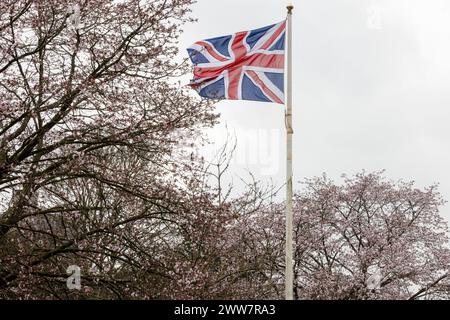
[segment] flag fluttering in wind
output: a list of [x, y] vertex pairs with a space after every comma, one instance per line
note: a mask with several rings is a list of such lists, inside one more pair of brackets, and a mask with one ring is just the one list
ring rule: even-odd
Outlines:
[[190, 86], [195, 89], [203, 97], [215, 99], [246, 100], [270, 102], [284, 104], [284, 61], [286, 21], [254, 30], [239, 32], [232, 35], [225, 36], [199, 41], [195, 43], [187, 49], [191, 60], [194, 64], [194, 77], [191, 81]]

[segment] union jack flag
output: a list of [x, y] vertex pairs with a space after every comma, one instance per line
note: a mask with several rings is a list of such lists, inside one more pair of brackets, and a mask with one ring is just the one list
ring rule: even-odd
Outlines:
[[191, 81], [190, 86], [198, 91], [201, 96], [216, 99], [247, 100], [279, 103], [284, 104], [284, 54], [286, 21], [254, 30], [239, 32], [232, 35], [225, 36], [199, 41], [195, 43], [187, 49], [191, 60], [194, 65], [194, 77]]

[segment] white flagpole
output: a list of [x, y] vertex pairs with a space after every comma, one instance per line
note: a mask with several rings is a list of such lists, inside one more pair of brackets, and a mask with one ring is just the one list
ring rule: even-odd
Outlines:
[[286, 255], [285, 260], [285, 292], [286, 300], [293, 300], [293, 209], [292, 200], [293, 196], [292, 185], [292, 138], [293, 134], [292, 123], [292, 17], [293, 5], [289, 4], [287, 7], [287, 88], [286, 111], [286, 122], [287, 146], [286, 187], [286, 246], [285, 251]]

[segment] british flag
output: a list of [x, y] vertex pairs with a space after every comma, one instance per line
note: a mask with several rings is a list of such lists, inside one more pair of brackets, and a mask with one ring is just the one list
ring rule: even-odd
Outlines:
[[247, 100], [280, 103], [284, 103], [284, 54], [286, 21], [254, 30], [239, 32], [232, 35], [225, 36], [199, 41], [195, 43], [187, 49], [191, 60], [194, 65], [194, 77], [191, 81], [190, 86], [198, 91], [201, 96], [214, 99]]

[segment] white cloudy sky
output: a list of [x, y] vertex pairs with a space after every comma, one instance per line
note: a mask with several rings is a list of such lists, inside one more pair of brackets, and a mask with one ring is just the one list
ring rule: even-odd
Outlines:
[[[385, 169], [387, 177], [395, 179], [415, 180], [420, 188], [439, 181], [441, 193], [450, 201], [450, 127], [447, 122], [450, 117], [450, 0], [294, 0], [293, 32], [294, 50], [293, 79], [294, 119], [294, 177], [296, 181], [325, 173], [337, 181], [342, 173], [353, 174], [364, 169], [368, 171]], [[221, 101], [216, 108], [221, 115], [221, 124], [208, 133], [215, 144], [211, 148], [221, 146], [228, 132], [238, 139], [232, 170], [239, 176], [245, 168], [253, 171], [259, 179], [283, 184], [285, 169], [284, 107], [276, 104], [242, 101]], [[198, 40], [256, 28], [280, 21], [285, 18], [287, 0], [200, 0], [192, 9], [198, 23], [186, 26], [179, 46], [183, 48]], [[450, 204], [443, 208], [444, 215], [450, 220]]]

